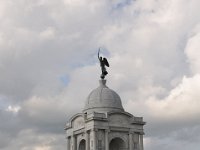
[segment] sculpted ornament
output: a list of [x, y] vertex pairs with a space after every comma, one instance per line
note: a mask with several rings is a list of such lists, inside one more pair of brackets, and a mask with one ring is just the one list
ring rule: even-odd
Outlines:
[[98, 57], [100, 64], [100, 68], [101, 66], [102, 73], [100, 77], [102, 78], [100, 79], [104, 79], [105, 77], [108, 73], [106, 69], [106, 66], [109, 67], [109, 64], [106, 58], [104, 57], [103, 59], [103, 57], [99, 55], [100, 53], [100, 47], [98, 52]]

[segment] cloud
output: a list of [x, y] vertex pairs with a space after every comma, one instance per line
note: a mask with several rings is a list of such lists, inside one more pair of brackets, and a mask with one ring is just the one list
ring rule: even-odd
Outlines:
[[25, 150], [50, 150], [66, 148], [64, 136], [64, 124], [73, 114], [81, 111], [84, 106], [85, 100], [90, 91], [98, 86], [100, 70], [96, 54], [99, 46], [103, 47], [103, 53], [108, 59], [111, 66], [108, 70], [107, 85], [118, 92], [127, 111], [137, 116], [143, 116], [147, 124], [145, 128], [146, 135], [145, 140], [145, 148], [156, 150], [165, 147], [170, 150], [184, 148], [196, 150], [199, 146], [198, 140], [199, 123], [198, 118], [199, 114], [198, 103], [200, 79], [199, 70], [200, 66], [199, 57], [199, 1], [195, 0], [188, 1], [184, 0], [172, 1], [151, 0], [101, 1], [79, 0], [60, 0], [56, 1], [38, 0], [23, 1], [3, 0], [0, 3], [0, 103], [0, 117], [2, 121], [0, 128], [1, 149], [6, 150], [16, 149]]
[[200, 63], [199, 58], [200, 54], [198, 50], [200, 47], [200, 45], [198, 41], [199, 41], [200, 37], [200, 26], [198, 23], [194, 28], [194, 30], [192, 31], [186, 46], [185, 52], [188, 58], [188, 61], [190, 65], [191, 71], [191, 72], [195, 74], [195, 73], [199, 73], [200, 72], [199, 67], [200, 67]]
[[156, 99], [155, 97], [149, 98], [150, 99], [146, 101], [147, 108], [153, 117], [153, 118], [157, 118], [161, 121], [165, 123], [169, 121], [170, 122], [172, 122], [180, 124], [185, 125], [188, 123], [198, 123], [197, 117], [199, 116], [200, 112], [198, 108], [199, 103], [198, 98], [200, 96], [198, 90], [199, 92], [200, 87], [199, 86], [200, 79], [200, 75], [197, 75], [191, 78], [184, 77], [182, 81], [176, 88], [172, 89], [167, 97], [163, 99]]

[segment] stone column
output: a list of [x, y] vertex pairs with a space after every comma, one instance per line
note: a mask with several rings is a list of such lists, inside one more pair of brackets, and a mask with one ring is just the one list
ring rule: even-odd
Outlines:
[[109, 142], [108, 139], [109, 141], [108, 136], [109, 130], [105, 130], [105, 150], [109, 150]]
[[93, 128], [92, 134], [93, 132], [93, 150], [97, 150], [97, 147], [96, 142], [97, 144], [96, 131], [98, 130], [94, 129]]
[[139, 139], [139, 144], [140, 150], [143, 150], [143, 134], [140, 134]]
[[85, 132], [86, 136], [86, 150], [89, 150], [90, 146], [89, 142], [90, 142], [89, 136], [89, 132], [87, 131]]
[[74, 134], [72, 137], [72, 150], [76, 150], [76, 138]]
[[135, 132], [134, 132], [133, 136], [134, 140], [133, 139], [134, 143], [134, 149], [139, 150], [140, 146], [139, 148], [139, 133]]
[[131, 132], [129, 132], [129, 150], [133, 150], [133, 136]]
[[67, 150], [70, 150], [70, 137], [66, 137], [67, 141]]

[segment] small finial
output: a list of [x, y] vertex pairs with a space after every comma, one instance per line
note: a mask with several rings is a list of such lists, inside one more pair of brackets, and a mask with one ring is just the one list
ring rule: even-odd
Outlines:
[[109, 64], [106, 58], [104, 56], [104, 58], [101, 56], [99, 56], [100, 51], [100, 47], [98, 53], [98, 58], [99, 60], [102, 73], [100, 77], [101, 77], [102, 81], [108, 73], [106, 69], [106, 66], [109, 67]]
[[106, 80], [103, 79], [99, 80], [100, 87], [101, 86], [105, 86], [106, 88]]

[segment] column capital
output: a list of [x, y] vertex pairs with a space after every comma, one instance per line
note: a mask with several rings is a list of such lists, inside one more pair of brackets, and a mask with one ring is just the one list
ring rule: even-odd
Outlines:
[[76, 135], [74, 131], [71, 136], [71, 137], [75, 137]]
[[134, 134], [136, 132], [129, 130], [128, 134]]
[[140, 135], [142, 133], [139, 131], [133, 131], [134, 134], [136, 134]]
[[140, 132], [140, 135], [145, 135], [145, 133], [144, 132]]
[[71, 138], [71, 136], [67, 136], [64, 138], [69, 139]]
[[84, 133], [86, 134], [87, 132], [87, 134], [91, 131], [89, 130], [85, 130]]
[[105, 132], [110, 132], [110, 129], [105, 129]]
[[95, 128], [94, 128], [90, 130], [96, 132], [99, 130]]
[[138, 132], [134, 131], [134, 134], [143, 135], [144, 135], [146, 134], [142, 131], [136, 131]]

